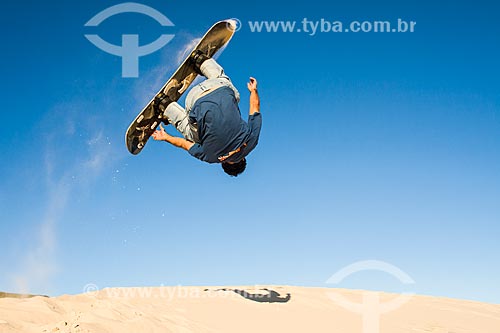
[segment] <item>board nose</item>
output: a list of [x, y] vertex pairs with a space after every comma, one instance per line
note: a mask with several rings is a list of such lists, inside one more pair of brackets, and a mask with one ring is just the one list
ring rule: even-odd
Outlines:
[[230, 19], [226, 20], [227, 22], [227, 27], [232, 30], [236, 30], [238, 26], [238, 22], [234, 19]]

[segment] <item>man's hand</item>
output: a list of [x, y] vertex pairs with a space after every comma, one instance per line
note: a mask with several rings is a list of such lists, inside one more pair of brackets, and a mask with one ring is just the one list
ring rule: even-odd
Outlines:
[[258, 90], [257, 89], [257, 80], [255, 78], [251, 77], [250, 78], [250, 82], [247, 83], [248, 90], [250, 91], [250, 92]]
[[153, 139], [157, 141], [167, 141], [167, 140], [170, 135], [166, 133], [166, 132], [161, 124], [160, 125], [160, 129], [155, 131], [152, 135]]
[[175, 146], [186, 150], [187, 151], [195, 144], [182, 138], [172, 136], [167, 133], [166, 132], [161, 124], [160, 125], [160, 129], [155, 131], [152, 135], [153, 139], [157, 141], [165, 141]]
[[250, 82], [247, 83], [248, 90], [250, 91], [250, 107], [249, 114], [252, 115], [256, 113], [260, 112], [260, 101], [257, 89], [257, 81], [254, 77], [250, 77]]

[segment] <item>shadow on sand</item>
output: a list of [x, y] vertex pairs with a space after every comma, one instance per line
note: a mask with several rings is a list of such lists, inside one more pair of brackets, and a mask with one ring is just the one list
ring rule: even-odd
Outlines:
[[224, 289], [218, 289], [215, 291], [231, 291], [245, 298], [256, 302], [267, 303], [284, 303], [288, 302], [291, 298], [291, 294], [287, 293], [283, 298], [278, 292], [266, 288], [260, 289], [268, 292], [266, 293], [250, 293], [244, 290], [238, 289], [222, 288]]

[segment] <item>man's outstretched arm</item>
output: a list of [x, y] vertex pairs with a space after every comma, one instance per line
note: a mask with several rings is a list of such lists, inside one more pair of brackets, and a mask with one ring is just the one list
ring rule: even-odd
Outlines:
[[152, 135], [153, 139], [159, 141], [165, 141], [177, 147], [185, 149], [187, 152], [194, 144], [194, 143], [179, 137], [175, 137], [170, 135], [166, 133], [162, 125], [160, 123], [160, 129], [155, 131]]
[[257, 81], [254, 77], [250, 77], [250, 82], [247, 83], [248, 90], [250, 91], [250, 107], [249, 114], [252, 115], [256, 113], [260, 112], [260, 101], [257, 89]]

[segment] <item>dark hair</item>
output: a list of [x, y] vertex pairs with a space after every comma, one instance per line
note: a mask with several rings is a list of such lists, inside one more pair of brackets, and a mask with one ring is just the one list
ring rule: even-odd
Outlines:
[[226, 173], [231, 176], [235, 177], [244, 172], [246, 168], [247, 163], [245, 158], [243, 158], [243, 159], [236, 163], [228, 163], [226, 162], [222, 163], [222, 167], [225, 173]]

